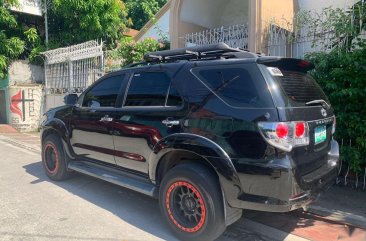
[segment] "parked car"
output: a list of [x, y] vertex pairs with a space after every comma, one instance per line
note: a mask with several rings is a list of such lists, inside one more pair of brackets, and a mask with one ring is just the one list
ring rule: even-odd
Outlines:
[[339, 155], [338, 143], [333, 139], [336, 121], [329, 101], [317, 83], [307, 72], [315, 67], [307, 61], [289, 58], [260, 56], [249, 52], [231, 48], [223, 44], [156, 52], [145, 56], [145, 61], [106, 75], [87, 89], [80, 97], [72, 94], [66, 97], [66, 105], [47, 112], [42, 123], [42, 158], [45, 171], [49, 178], [58, 181], [66, 179], [73, 172], [83, 173], [159, 199], [162, 215], [177, 237], [184, 240], [213, 240], [222, 234], [226, 227], [239, 219], [243, 209], [248, 209], [272, 212], [286, 212], [305, 207], [322, 191], [332, 185], [336, 177]]

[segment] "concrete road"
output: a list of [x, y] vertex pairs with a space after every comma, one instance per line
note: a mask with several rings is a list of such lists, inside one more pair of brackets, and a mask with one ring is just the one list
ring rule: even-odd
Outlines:
[[[77, 175], [71, 179], [64, 182], [52, 182], [45, 175], [41, 165], [39, 153], [26, 150], [0, 140], [0, 240], [99, 240], [103, 241], [112, 240], [172, 240], [176, 240], [171, 234], [160, 213], [157, 200], [152, 199], [140, 194], [87, 176]], [[240, 223], [231, 226], [218, 241], [244, 240], [270, 240], [241, 227]], [[267, 236], [272, 236], [269, 232]]]

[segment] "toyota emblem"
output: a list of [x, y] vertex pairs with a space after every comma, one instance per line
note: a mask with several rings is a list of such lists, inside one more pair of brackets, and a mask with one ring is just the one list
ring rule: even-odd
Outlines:
[[327, 117], [327, 112], [323, 107], [321, 110], [321, 113], [323, 117]]

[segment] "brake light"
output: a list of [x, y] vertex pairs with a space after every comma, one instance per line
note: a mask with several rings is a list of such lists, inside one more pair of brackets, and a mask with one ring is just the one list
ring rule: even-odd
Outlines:
[[295, 129], [295, 136], [298, 138], [304, 137], [303, 136], [305, 133], [305, 123], [303, 122], [298, 122], [297, 124], [296, 122]]
[[304, 146], [309, 145], [309, 128], [307, 122], [259, 122], [258, 126], [262, 135], [267, 142], [267, 143], [284, 151], [289, 152], [295, 147], [300, 146]]
[[283, 123], [278, 123], [276, 127], [276, 131], [277, 137], [282, 139], [287, 137], [288, 135], [289, 130], [287, 124]]

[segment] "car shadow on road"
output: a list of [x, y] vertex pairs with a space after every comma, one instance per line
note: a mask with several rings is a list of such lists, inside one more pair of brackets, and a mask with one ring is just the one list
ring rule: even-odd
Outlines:
[[114, 214], [124, 221], [159, 238], [166, 240], [177, 240], [170, 231], [168, 226], [164, 221], [159, 209], [158, 201], [152, 198], [147, 196], [116, 185], [111, 184], [101, 180], [80, 174], [75, 174], [68, 180], [61, 182], [56, 182], [49, 179], [44, 173], [42, 163], [40, 162], [36, 162], [23, 167], [27, 173], [37, 178], [37, 179], [31, 182], [31, 184], [37, 184], [43, 182], [50, 182], [66, 190], [71, 193], [80, 197]]
[[[48, 182], [58, 186], [79, 197], [112, 213], [124, 221], [150, 234], [162, 239], [172, 241], [177, 240], [170, 231], [161, 214], [159, 208], [158, 201], [152, 198], [125, 188], [94, 178], [80, 174], [76, 174], [71, 178], [63, 182], [56, 182], [49, 179], [45, 174], [41, 162], [36, 162], [22, 167], [26, 172], [36, 178], [31, 184], [38, 184], [44, 182]], [[250, 211], [244, 211], [243, 218], [234, 224], [228, 227], [226, 231], [217, 241], [224, 241], [241, 240], [250, 241], [254, 240], [258, 241], [263, 240], [285, 240], [289, 232], [290, 233], [314, 240], [332, 240], [331, 236], [348, 233], [351, 237], [353, 230], [336, 223], [333, 228], [345, 230], [343, 232], [330, 234], [322, 233], [328, 229], [318, 229], [313, 227], [318, 226], [323, 226], [325, 221], [320, 218], [305, 215], [301, 212], [283, 213], [273, 213]], [[280, 233], [274, 234], [274, 230], [283, 230]], [[252, 226], [248, 225], [252, 221]], [[265, 225], [260, 228], [261, 224]], [[307, 236], [312, 234], [312, 237]], [[313, 236], [315, 232], [317, 235]]]
[[[44, 172], [43, 167], [41, 162], [36, 162], [22, 167], [26, 172], [36, 178], [31, 184], [38, 184], [44, 182], [48, 182], [64, 189], [71, 193], [80, 197], [112, 213], [124, 221], [134, 226], [159, 238], [166, 240], [173, 241], [177, 240], [170, 231], [161, 214], [159, 208], [158, 201], [150, 197], [116, 185], [91, 177], [84, 175], [75, 173], [70, 179], [62, 182], [56, 182], [49, 179]], [[215, 241], [231, 241], [238, 240], [251, 241], [255, 240], [257, 241], [270, 240], [251, 230], [245, 229], [240, 223], [242, 222], [238, 222], [228, 227], [224, 234]]]

